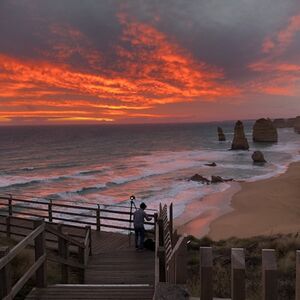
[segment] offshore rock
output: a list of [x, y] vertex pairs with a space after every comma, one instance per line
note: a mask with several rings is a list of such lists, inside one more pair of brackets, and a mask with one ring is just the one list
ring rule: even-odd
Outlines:
[[254, 125], [253, 128], [253, 141], [256, 142], [276, 142], [278, 141], [278, 137], [277, 130], [273, 123], [270, 119], [260, 118], [262, 119], [257, 120]]
[[216, 167], [218, 165], [214, 162], [210, 163], [205, 164], [205, 166], [214, 167]]
[[190, 179], [190, 180], [199, 182], [209, 184], [210, 182], [210, 180], [206, 178], [201, 175], [197, 174], [193, 175]]
[[218, 127], [217, 129], [218, 133], [218, 137], [219, 141], [226, 141], [226, 137], [221, 127]]
[[231, 150], [248, 150], [249, 148], [248, 140], [247, 139], [244, 132], [244, 128], [243, 124], [240, 120], [236, 122], [234, 132], [234, 138], [232, 143]]
[[232, 178], [228, 179], [225, 179], [220, 176], [214, 176], [214, 174], [211, 178], [211, 183], [219, 183], [233, 181], [233, 180]]
[[255, 151], [252, 155], [252, 159], [254, 163], [265, 163], [266, 161], [262, 152], [260, 151]]

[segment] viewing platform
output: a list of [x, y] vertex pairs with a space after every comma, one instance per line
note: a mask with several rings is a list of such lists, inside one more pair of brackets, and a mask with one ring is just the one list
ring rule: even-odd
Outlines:
[[[19, 242], [13, 249], [1, 248], [0, 255], [1, 286], [0, 293], [2, 299], [13, 299], [32, 276], [36, 273], [36, 286], [28, 295], [26, 299], [138, 299], [154, 299], [156, 284], [162, 280], [178, 281], [183, 280], [184, 271], [179, 272], [179, 255], [182, 256], [182, 249], [187, 247], [181, 238], [178, 242], [174, 248], [175, 234], [173, 237], [172, 204], [169, 210], [169, 218], [167, 206], [161, 207], [158, 214], [154, 211], [148, 211], [148, 215], [153, 218], [151, 222], [146, 222], [147, 229], [147, 237], [155, 241], [155, 251], [148, 250], [136, 251], [133, 232], [133, 206], [128, 207], [118, 206], [107, 208], [99, 205], [91, 206], [81, 206], [68, 203], [57, 203], [16, 198], [10, 197], [0, 197], [0, 233]], [[10, 262], [27, 246], [34, 246], [35, 262], [23, 276], [15, 283], [11, 283], [10, 272]], [[46, 265], [47, 260], [61, 264], [61, 284], [48, 285]], [[77, 284], [69, 284], [70, 268], [79, 269], [81, 282]]]

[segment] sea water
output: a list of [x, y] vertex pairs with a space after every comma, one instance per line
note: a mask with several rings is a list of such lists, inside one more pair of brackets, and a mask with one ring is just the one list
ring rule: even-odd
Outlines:
[[[194, 201], [201, 201], [206, 195], [227, 189], [230, 185], [226, 183], [207, 185], [188, 180], [191, 176], [197, 173], [209, 178], [213, 175], [240, 180], [253, 181], [275, 176], [286, 171], [291, 162], [300, 160], [300, 135], [295, 133], [293, 129], [278, 129], [279, 141], [273, 144], [252, 143], [252, 121], [244, 122], [245, 130], [250, 146], [250, 151], [229, 151], [233, 136], [234, 122], [195, 124], [127, 125], [53, 126], [0, 127], [0, 194], [11, 194], [19, 197], [52, 199], [56, 201], [71, 201], [76, 203], [115, 204], [128, 204], [130, 195], [135, 195], [137, 205], [143, 200], [150, 208], [157, 209], [160, 203], [173, 203], [175, 216], [180, 216], [187, 205]], [[262, 150], [268, 163], [262, 166], [252, 164], [251, 156], [254, 150]], [[219, 142], [217, 136], [217, 126], [221, 126], [227, 138], [227, 142]], [[202, 212], [212, 205], [221, 205], [203, 202]], [[214, 162], [218, 165], [212, 168], [204, 164]]]

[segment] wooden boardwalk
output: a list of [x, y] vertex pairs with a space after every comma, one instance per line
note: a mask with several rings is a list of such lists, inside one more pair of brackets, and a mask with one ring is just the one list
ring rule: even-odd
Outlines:
[[99, 232], [92, 230], [92, 255], [89, 259], [88, 265], [85, 272], [85, 284], [76, 285], [72, 284], [49, 286], [51, 287], [40, 289], [34, 288], [26, 299], [32, 300], [43, 299], [121, 299], [133, 299], [148, 300], [152, 299], [154, 294], [155, 260], [154, 252], [147, 250], [140, 252], [136, 251], [132, 235], [130, 245], [129, 242], [129, 236], [124, 234], [107, 232]]
[[[85, 273], [84, 284], [75, 284], [53, 285], [46, 288], [34, 288], [26, 299], [53, 299], [57, 300], [62, 299], [139, 299], [152, 299], [154, 292], [155, 266], [155, 252], [147, 250], [140, 252], [136, 251], [134, 243], [134, 235], [129, 236], [121, 233], [91, 230], [92, 246], [92, 254], [89, 258]], [[33, 228], [33, 224], [32, 220], [12, 218], [10, 222], [11, 228], [11, 237], [19, 241], [23, 240], [22, 233], [25, 237]], [[85, 228], [62, 226], [62, 232], [81, 242], [85, 233]], [[50, 233], [46, 233], [47, 247], [54, 250], [57, 249], [57, 239]], [[6, 234], [5, 218], [0, 216], [0, 224], [2, 235]], [[70, 246], [70, 251], [76, 251], [76, 247]], [[57, 223], [50, 226], [57, 227]], [[16, 233], [20, 235], [14, 235]]]

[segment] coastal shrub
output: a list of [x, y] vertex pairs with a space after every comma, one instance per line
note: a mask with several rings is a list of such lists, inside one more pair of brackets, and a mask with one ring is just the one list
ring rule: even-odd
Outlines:
[[[27, 247], [11, 261], [12, 284], [15, 284], [25, 273], [32, 265], [34, 262], [34, 248], [30, 247]], [[47, 281], [49, 285], [54, 284], [61, 283], [61, 265], [57, 263], [53, 262], [47, 261]], [[35, 285], [35, 278], [33, 277], [27, 282], [22, 290], [18, 294], [14, 299], [17, 300], [21, 300], [25, 299], [27, 295]], [[69, 277], [69, 283], [79, 283], [79, 273], [76, 269], [70, 268]], [[9, 246], [11, 249], [16, 243], [14, 240], [2, 237], [0, 239], [0, 246]], [[49, 251], [53, 254], [55, 254], [55, 251]]]
[[213, 241], [206, 237], [202, 239], [197, 239], [190, 236], [188, 247], [188, 285], [191, 295], [196, 296], [200, 296], [199, 267], [199, 246], [209, 246], [213, 247], [213, 261], [214, 265], [213, 270], [213, 278], [214, 296], [222, 298], [230, 297], [231, 259], [231, 248], [245, 248], [246, 270], [246, 289], [247, 299], [252, 300], [256, 300], [261, 299], [261, 292], [262, 288], [261, 283], [261, 271], [262, 259], [261, 257], [262, 249], [275, 249], [276, 253], [279, 273], [278, 280], [278, 300], [285, 300], [294, 299], [295, 293], [295, 271], [296, 250], [300, 249], [300, 236], [291, 234], [285, 235], [262, 236], [242, 239], [234, 238], [230, 238], [226, 240], [217, 241]]

